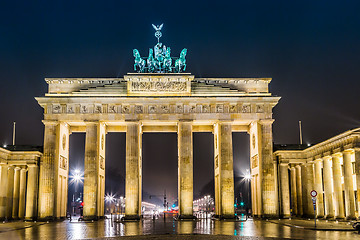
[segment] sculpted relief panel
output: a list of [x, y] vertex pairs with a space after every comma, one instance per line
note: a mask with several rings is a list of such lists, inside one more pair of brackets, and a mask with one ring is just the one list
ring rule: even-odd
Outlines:
[[113, 114], [117, 113], [122, 114], [168, 114], [175, 113], [180, 114], [187, 113], [191, 114], [192, 113], [263, 113], [267, 112], [264, 105], [254, 105], [253, 107], [249, 104], [236, 104], [230, 103], [232, 104], [173, 104], [175, 105], [167, 104], [108, 104], [110, 105], [104, 104], [61, 104], [53, 104], [50, 113], [55, 114], [74, 114], [78, 113], [83, 114], [99, 114], [104, 113]]
[[67, 170], [67, 158], [61, 155], [60, 154], [59, 163], [59, 167], [62, 169]]
[[155, 82], [151, 81], [132, 81], [130, 84], [130, 92], [187, 92], [187, 83], [185, 82], [177, 82], [169, 81], [163, 82], [159, 81]]

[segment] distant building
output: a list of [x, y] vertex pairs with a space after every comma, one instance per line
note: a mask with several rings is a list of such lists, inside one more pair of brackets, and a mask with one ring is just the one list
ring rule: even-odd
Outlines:
[[38, 186], [39, 171], [38, 171], [40, 159], [42, 155], [42, 147], [36, 146], [14, 145], [9, 145], [7, 146], [0, 147], [0, 219], [2, 220], [9, 219], [23, 219], [32, 220], [36, 218], [37, 214]]
[[354, 219], [359, 216], [359, 212], [360, 202], [358, 194], [360, 187], [360, 128], [347, 131], [313, 146], [303, 145], [274, 145], [274, 160], [277, 168], [278, 194], [280, 215], [284, 217], [296, 216], [309, 217], [314, 217], [314, 210], [312, 197], [310, 194], [312, 190], [316, 190], [316, 213], [317, 217], [344, 219]]

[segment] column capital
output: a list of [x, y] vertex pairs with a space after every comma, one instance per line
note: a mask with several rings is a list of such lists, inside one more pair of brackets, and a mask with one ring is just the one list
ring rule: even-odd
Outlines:
[[[346, 149], [341, 153], [346, 154], [353, 154], [355, 151], [355, 149]], [[360, 150], [360, 149], [359, 148], [359, 150]]]
[[272, 119], [263, 119], [259, 120], [259, 123], [262, 125], [267, 125], [271, 124], [276, 120]]
[[289, 163], [287, 162], [280, 162], [279, 165], [282, 166], [289, 166]]
[[323, 162], [323, 159], [322, 158], [318, 158], [313, 161], [316, 163], [321, 162], [319, 163]]
[[59, 121], [49, 120], [42, 120], [43, 124], [46, 126], [56, 125], [59, 124]]
[[328, 156], [324, 156], [323, 159], [324, 160], [332, 160], [332, 156], [330, 155], [326, 155]]
[[180, 122], [191, 123], [194, 121], [191, 119], [180, 119], [179, 118], [178, 123]]
[[311, 161], [307, 161], [306, 164], [314, 164], [315, 162], [315, 160], [309, 160]]
[[332, 156], [335, 157], [341, 158], [343, 154], [341, 153], [343, 152], [335, 152], [337, 153], [333, 153]]
[[86, 126], [96, 125], [99, 124], [99, 121], [85, 120], [84, 122]]
[[30, 168], [34, 167], [38, 167], [38, 165], [34, 164], [28, 164], [27, 167]]

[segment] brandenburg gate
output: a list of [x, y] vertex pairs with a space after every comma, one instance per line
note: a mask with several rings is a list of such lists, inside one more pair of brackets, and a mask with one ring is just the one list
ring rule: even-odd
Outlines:
[[[215, 207], [217, 218], [234, 218], [234, 185], [232, 132], [247, 132], [250, 136], [250, 155], [252, 179], [251, 183], [253, 214], [262, 217], [278, 216], [277, 183], [273, 157], [272, 118], [272, 110], [281, 97], [272, 96], [268, 89], [271, 78], [196, 78], [192, 74], [180, 72], [186, 68], [185, 62], [186, 48], [181, 53], [180, 58], [176, 59], [175, 64], [165, 65], [165, 59], [172, 60], [169, 56], [170, 50], [158, 42], [154, 49], [155, 59], [151, 54], [147, 60], [147, 67], [144, 59], [140, 58], [139, 52], [134, 50], [135, 66], [139, 73], [130, 73], [121, 78], [47, 78], [48, 92], [42, 97], [35, 98], [44, 110], [44, 153], [40, 163], [38, 219], [62, 218], [66, 216], [69, 163], [69, 134], [77, 132], [85, 132], [84, 197], [83, 215], [86, 220], [97, 219], [104, 215], [105, 175], [105, 154], [106, 134], [110, 132], [125, 132], [126, 136], [125, 219], [139, 219], [141, 215], [142, 185], [142, 132], [176, 132], [178, 136], [178, 191], [179, 219], [193, 218], [193, 132], [212, 132], [214, 136]], [[151, 65], [164, 56], [163, 65]]]

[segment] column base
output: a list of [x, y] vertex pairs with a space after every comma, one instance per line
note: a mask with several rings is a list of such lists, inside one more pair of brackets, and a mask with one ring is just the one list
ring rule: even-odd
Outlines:
[[291, 217], [291, 215], [284, 215], [282, 216], [281, 217], [281, 218], [286, 219], [292, 218]]
[[38, 221], [43, 222], [50, 221], [54, 221], [55, 219], [56, 218], [51, 216], [49, 217], [38, 218]]
[[236, 214], [232, 215], [214, 215], [213, 217], [220, 220], [235, 220], [238, 218], [234, 215]]
[[176, 220], [195, 220], [198, 218], [196, 216], [190, 215], [180, 215], [176, 217]]
[[122, 220], [120, 221], [139, 221], [141, 219], [139, 215], [126, 215], [120, 219]]
[[356, 218], [356, 216], [348, 216], [347, 215], [346, 220], [355, 220]]
[[262, 217], [260, 218], [265, 219], [279, 219], [279, 215], [273, 214], [265, 214], [260, 216]]
[[83, 216], [83, 221], [97, 221], [98, 220], [98, 216]]

